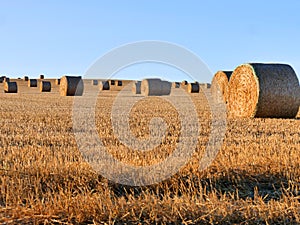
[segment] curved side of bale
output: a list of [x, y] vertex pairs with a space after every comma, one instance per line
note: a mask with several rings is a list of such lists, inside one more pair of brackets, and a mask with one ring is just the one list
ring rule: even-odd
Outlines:
[[24, 81], [28, 81], [29, 79], [29, 77], [28, 76], [24, 76], [23, 79]]
[[92, 80], [92, 85], [96, 85], [94, 86], [98, 85], [98, 80]]
[[55, 82], [56, 85], [60, 85], [60, 79], [56, 79]]
[[142, 94], [146, 96], [154, 96], [169, 95], [171, 91], [171, 83], [167, 81], [163, 81], [159, 79], [144, 79], [141, 83], [141, 94]]
[[221, 102], [221, 101], [226, 102], [227, 100], [227, 92], [230, 78], [232, 74], [232, 71], [218, 71], [214, 76], [211, 83], [211, 93], [214, 100], [214, 101]]
[[200, 89], [199, 83], [189, 83], [188, 86], [187, 91], [190, 93], [199, 93]]
[[4, 77], [3, 82], [10, 82], [10, 78], [6, 77]]
[[37, 87], [37, 79], [29, 79], [28, 82], [28, 87]]
[[41, 74], [39, 77], [39, 79], [44, 79], [44, 75]]
[[141, 81], [135, 81], [137, 82], [133, 83], [132, 90], [133, 94], [141, 94]]
[[291, 66], [284, 64], [268, 64], [253, 63], [249, 64], [244, 64], [237, 67], [232, 74], [229, 82], [228, 95], [228, 104], [229, 116], [234, 117], [250, 118], [257, 117], [286, 118], [294, 118], [297, 114], [299, 107], [299, 82], [295, 72]]
[[17, 93], [18, 91], [17, 83], [15, 82], [5, 82], [4, 85], [4, 92], [7, 93]]
[[60, 81], [60, 95], [63, 96], [80, 96], [83, 94], [84, 86], [81, 76], [63, 76]]
[[51, 92], [51, 82], [49, 81], [41, 81], [40, 84], [40, 92]]
[[110, 85], [108, 81], [101, 81], [99, 84], [99, 88], [101, 91], [104, 90], [110, 90]]
[[172, 88], [180, 88], [180, 82], [173, 82], [172, 84]]

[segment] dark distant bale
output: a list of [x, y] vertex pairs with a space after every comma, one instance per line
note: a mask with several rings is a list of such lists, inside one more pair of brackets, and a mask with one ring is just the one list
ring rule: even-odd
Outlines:
[[39, 79], [44, 79], [44, 75], [41, 74], [39, 77]]
[[49, 81], [41, 81], [40, 84], [40, 92], [51, 92], [51, 82]]
[[106, 90], [110, 90], [110, 85], [108, 81], [102, 81], [99, 83], [99, 87], [100, 91]]
[[28, 82], [28, 87], [37, 87], [37, 79], [29, 79]]
[[4, 92], [7, 93], [17, 93], [18, 91], [17, 83], [15, 82], [5, 82], [4, 85]]

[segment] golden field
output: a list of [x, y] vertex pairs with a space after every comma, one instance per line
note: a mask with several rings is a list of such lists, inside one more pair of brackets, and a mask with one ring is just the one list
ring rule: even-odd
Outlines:
[[[27, 88], [27, 82], [18, 81], [19, 94], [5, 94], [0, 86], [0, 208], [0, 223], [13, 224], [151, 224], [233, 224], [270, 224], [274, 223], [287, 224], [300, 224], [300, 113], [297, 119], [244, 119], [228, 120], [224, 143], [216, 158], [207, 170], [199, 171], [198, 166], [206, 146], [210, 132], [210, 116], [209, 108], [203, 94], [190, 94], [198, 113], [201, 127], [195, 154], [186, 166], [169, 179], [154, 185], [143, 187], [132, 187], [113, 183], [95, 172], [82, 158], [74, 136], [72, 121], [73, 99], [81, 97], [60, 97], [59, 88], [52, 79], [52, 91], [48, 93], [40, 93], [38, 88]], [[169, 103], [158, 97], [148, 97], [138, 102], [132, 110], [130, 116], [130, 127], [133, 134], [140, 138], [149, 137], [148, 125], [151, 118], [159, 116], [165, 120], [168, 126], [166, 136], [159, 147], [149, 152], [138, 152], [127, 148], [114, 136], [111, 124], [111, 109], [118, 91], [106, 91], [99, 93], [96, 111], [96, 123], [99, 136], [108, 150], [116, 159], [138, 166], [156, 164], [172, 153], [180, 135], [180, 127], [177, 110]], [[94, 91], [98, 89], [87, 82], [85, 88]]]

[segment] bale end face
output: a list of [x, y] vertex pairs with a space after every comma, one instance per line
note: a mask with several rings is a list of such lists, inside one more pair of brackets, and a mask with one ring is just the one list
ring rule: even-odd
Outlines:
[[232, 72], [233, 71], [218, 71], [214, 76], [211, 83], [211, 91], [212, 97], [215, 102], [227, 102], [227, 93], [229, 82]]

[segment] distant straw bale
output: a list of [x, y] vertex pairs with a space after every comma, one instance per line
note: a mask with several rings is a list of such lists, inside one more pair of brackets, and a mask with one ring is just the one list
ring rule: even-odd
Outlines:
[[80, 96], [83, 94], [84, 86], [81, 76], [63, 76], [60, 81], [60, 95], [63, 96]]
[[44, 79], [44, 75], [41, 74], [39, 77], [39, 79]]
[[55, 82], [56, 85], [60, 85], [60, 79], [56, 79]]
[[232, 117], [252, 118], [256, 117], [287, 118], [294, 118], [297, 114], [299, 107], [299, 81], [295, 72], [291, 66], [284, 64], [270, 64], [252, 63], [250, 64], [244, 64], [237, 67], [233, 72], [230, 78], [227, 98], [229, 114]]
[[172, 84], [172, 88], [180, 88], [180, 82], [173, 82]]
[[29, 79], [29, 77], [28, 76], [24, 76], [23, 79], [24, 81], [28, 81]]
[[132, 88], [132, 92], [135, 94], [141, 94], [141, 81], [136, 81], [135, 83], [134, 81]]
[[197, 82], [193, 83], [189, 83], [187, 86], [187, 91], [190, 93], [199, 93], [200, 89], [199, 83]]
[[29, 79], [28, 82], [28, 87], [37, 87], [37, 79]]
[[7, 93], [17, 93], [18, 91], [17, 83], [15, 82], [5, 82], [4, 85], [4, 92]]
[[171, 91], [171, 83], [167, 81], [163, 81], [159, 79], [144, 79], [141, 83], [141, 94], [147, 96], [156, 96], [169, 95]]
[[92, 85], [96, 86], [97, 84], [98, 86], [98, 80], [92, 80]]
[[229, 82], [232, 72], [233, 71], [218, 71], [214, 76], [211, 83], [211, 93], [214, 100], [214, 101], [218, 102], [222, 102], [222, 101], [226, 103], [227, 99], [226, 98], [228, 87]]
[[40, 84], [40, 92], [51, 92], [51, 82], [49, 81], [41, 81]]
[[110, 90], [110, 86], [109, 81], [100, 81], [99, 86], [100, 91], [106, 90]]

